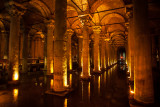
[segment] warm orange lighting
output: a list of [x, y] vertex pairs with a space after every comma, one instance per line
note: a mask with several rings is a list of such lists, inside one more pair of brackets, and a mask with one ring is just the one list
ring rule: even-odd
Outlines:
[[90, 83], [89, 81], [88, 88], [88, 97], [90, 100]]
[[13, 76], [13, 80], [15, 80], [15, 81], [19, 79], [19, 75], [18, 71], [14, 71]]
[[51, 79], [50, 82], [50, 87], [52, 90], [53, 86], [53, 79]]
[[100, 94], [100, 81], [101, 77], [99, 75], [98, 80], [98, 94]]
[[17, 101], [18, 95], [18, 89], [13, 89], [13, 93], [14, 101]]
[[64, 86], [67, 87], [68, 87], [67, 78], [67, 70], [65, 70], [63, 77]]
[[130, 93], [133, 94], [134, 94], [134, 91], [131, 90]]
[[67, 107], [67, 98], [65, 98], [64, 103], [64, 107]]
[[53, 73], [53, 59], [50, 64], [50, 73]]
[[72, 74], [70, 74], [70, 88], [72, 85]]

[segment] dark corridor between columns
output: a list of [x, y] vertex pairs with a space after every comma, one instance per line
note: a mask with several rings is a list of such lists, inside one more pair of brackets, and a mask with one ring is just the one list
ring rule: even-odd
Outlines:
[[26, 78], [27, 80], [23, 81], [20, 85], [12, 87], [3, 86], [0, 90], [0, 107], [127, 107], [129, 106], [128, 93], [128, 87], [127, 82], [126, 69], [125, 65], [114, 65], [113, 67], [103, 73], [99, 75], [92, 75], [91, 80], [89, 81], [83, 81], [79, 78], [80, 76], [80, 72], [76, 71], [75, 70], [73, 74], [68, 74], [68, 85], [69, 85], [75, 90], [68, 95], [68, 96], [64, 97], [60, 97], [49, 95], [43, 94], [46, 90], [51, 88], [53, 84], [53, 79], [47, 79], [43, 78], [43, 75], [39, 74], [35, 74]]

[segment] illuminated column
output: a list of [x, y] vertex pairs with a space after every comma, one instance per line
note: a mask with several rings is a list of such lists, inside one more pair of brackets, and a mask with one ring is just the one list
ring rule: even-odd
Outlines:
[[54, 47], [54, 75], [53, 73], [54, 79], [53, 86], [53, 90], [57, 92], [61, 91], [65, 91], [67, 89], [65, 88], [67, 85], [67, 65], [66, 50], [67, 52], [66, 45], [65, 35], [66, 31], [66, 26], [67, 10], [67, 0], [56, 0], [55, 3], [55, 30], [54, 34], [55, 34], [54, 40], [55, 38]]
[[99, 41], [101, 29], [101, 26], [93, 26], [94, 38], [94, 72], [100, 72], [100, 60], [99, 47]]
[[89, 48], [89, 35], [87, 26], [86, 26], [88, 22], [88, 16], [84, 16], [80, 17], [81, 19], [81, 20], [83, 27], [82, 29], [83, 33], [83, 44], [82, 55], [83, 59], [82, 72], [81, 78], [85, 79], [89, 79], [90, 77], [90, 63]]
[[[20, 18], [23, 13], [21, 12], [16, 8], [17, 4], [18, 3], [16, 3], [12, 1], [8, 3], [8, 5], [10, 9], [9, 11], [11, 16], [10, 19], [10, 30], [9, 45], [9, 63], [8, 76], [9, 78], [7, 79], [12, 80], [18, 80], [19, 78], [19, 41], [18, 37], [19, 39], [20, 27]], [[18, 8], [20, 8], [24, 7], [22, 6], [20, 7]]]
[[54, 21], [53, 20], [49, 20], [47, 23], [47, 59], [46, 57], [47, 61], [46, 60], [47, 64], [47, 75], [51, 75], [49, 74], [53, 73], [53, 53], [54, 55], [53, 50], [53, 40], [54, 26]]
[[82, 68], [82, 63], [83, 65], [82, 60], [83, 62], [82, 57], [82, 50], [83, 40], [83, 36], [78, 36], [79, 38], [79, 67]]
[[109, 59], [108, 56], [109, 58], [109, 53], [108, 55], [109, 51], [109, 44], [108, 43], [109, 39], [106, 39], [105, 43], [105, 47], [106, 53], [105, 51], [106, 56], [105, 54], [106, 58], [106, 69], [109, 65], [109, 61], [108, 63]]
[[134, 34], [135, 42], [135, 64], [134, 81], [134, 96], [135, 100], [136, 100], [143, 103], [152, 103], [154, 102], [154, 98], [153, 81], [152, 75], [151, 52], [151, 38], [149, 33], [148, 22], [148, 11], [147, 13], [148, 8], [148, 6], [147, 8], [148, 2], [145, 0], [133, 0], [133, 4], [134, 8], [133, 13]]
[[133, 31], [134, 33], [133, 28], [133, 18], [130, 18], [129, 21], [129, 29], [128, 42], [129, 56], [129, 62], [130, 63], [129, 66], [130, 64], [129, 69], [131, 75], [130, 76], [130, 80], [133, 81], [134, 79], [134, 38]]
[[102, 39], [101, 46], [101, 69], [104, 70], [106, 69], [106, 63], [105, 60], [106, 62], [105, 57], [106, 59], [105, 54], [106, 56], [105, 50], [106, 46], [105, 48], [105, 38], [106, 40], [105, 36], [100, 38]]
[[2, 36], [3, 40], [2, 38], [3, 41], [1, 42], [5, 45], [2, 45], [5, 47], [2, 47], [3, 51], [3, 59], [8, 59], [8, 50], [9, 40], [9, 36], [5, 30], [2, 30], [1, 32]]
[[72, 56], [71, 47], [72, 49], [71, 42], [71, 38], [74, 32], [72, 29], [67, 29], [66, 33], [67, 41], [67, 68], [68, 70], [72, 70]]
[[28, 59], [27, 61], [28, 57], [28, 35], [29, 29], [25, 28], [23, 28], [23, 46], [22, 50], [23, 48], [22, 53], [22, 58], [23, 56], [22, 65], [22, 73], [27, 73], [28, 68], [27, 63]]

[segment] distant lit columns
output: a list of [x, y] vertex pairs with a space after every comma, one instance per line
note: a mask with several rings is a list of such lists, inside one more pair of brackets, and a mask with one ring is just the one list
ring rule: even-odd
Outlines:
[[71, 39], [74, 32], [72, 29], [67, 29], [66, 33], [67, 41], [67, 68], [68, 70], [72, 70], [72, 53], [71, 49], [72, 49], [71, 43]]
[[81, 62], [83, 61], [82, 58], [83, 60], [82, 55], [82, 50], [83, 40], [83, 36], [78, 36], [79, 38], [79, 67], [81, 68], [83, 63]]
[[106, 59], [105, 54], [106, 56], [105, 50], [106, 46], [105, 48], [105, 41], [106, 37], [103, 35], [101, 38], [101, 42], [102, 40], [101, 45], [101, 69], [104, 70], [106, 69], [106, 62], [105, 57]]
[[90, 62], [89, 47], [89, 35], [88, 30], [89, 32], [87, 25], [88, 21], [88, 17], [90, 16], [79, 16], [81, 20], [83, 28], [82, 27], [83, 35], [83, 44], [82, 55], [83, 59], [82, 72], [81, 78], [86, 79], [90, 78]]
[[100, 55], [99, 52], [100, 54], [99, 49], [99, 41], [101, 29], [101, 26], [93, 26], [94, 38], [94, 72], [99, 72], [100, 70]]
[[66, 51], [67, 51], [65, 34], [66, 32], [66, 28], [67, 22], [66, 24], [67, 16], [67, 0], [56, 0], [55, 3], [55, 24], [54, 41], [55, 39], [54, 46], [54, 73], [53, 75], [54, 79], [53, 86], [53, 90], [57, 92], [64, 91], [66, 90], [67, 82], [67, 64]]
[[[20, 18], [23, 13], [19, 11], [16, 7], [17, 3], [16, 3], [12, 1], [7, 4], [9, 8], [9, 12], [11, 16], [10, 19], [10, 30], [9, 45], [9, 67], [8, 72], [9, 80], [18, 80], [19, 76], [19, 41], [18, 37], [19, 39], [20, 27]], [[19, 7], [21, 8], [24, 6]]]
[[49, 74], [53, 73], [53, 53], [54, 55], [53, 50], [53, 40], [54, 26], [54, 20], [50, 19], [52, 20], [48, 20], [47, 23], [47, 59], [46, 57], [47, 61], [46, 60], [47, 64], [47, 74], [45, 75], [51, 75]]
[[133, 13], [134, 33], [135, 41], [135, 64], [134, 81], [134, 96], [135, 100], [136, 100], [143, 103], [152, 103], [154, 102], [154, 98], [153, 81], [152, 75], [151, 52], [151, 37], [149, 32], [148, 17], [148, 11], [147, 13], [148, 7], [148, 2], [145, 0], [133, 0], [133, 8], [134, 6]]

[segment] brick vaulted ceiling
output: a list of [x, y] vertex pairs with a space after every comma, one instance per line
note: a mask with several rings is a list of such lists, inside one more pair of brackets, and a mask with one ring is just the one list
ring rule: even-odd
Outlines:
[[[84, 14], [89, 14], [90, 16], [89, 28], [90, 28], [89, 32], [91, 36], [93, 32], [92, 30], [92, 26], [101, 26], [102, 28], [101, 34], [106, 36], [106, 38], [110, 38], [110, 43], [112, 43], [117, 46], [124, 46], [127, 40], [127, 33], [128, 31], [125, 25], [128, 21], [127, 17], [126, 16], [126, 5], [128, 5], [132, 4], [132, 0], [67, 0], [67, 5], [68, 3], [67, 10], [67, 28], [72, 29], [73, 29], [76, 35], [78, 35], [82, 33], [82, 29], [81, 31], [82, 26], [78, 16]], [[15, 0], [15, 1], [20, 3], [26, 7], [26, 11], [24, 15], [23, 16], [23, 21], [29, 29], [30, 27], [30, 32], [33, 36], [38, 30], [46, 32], [46, 26], [45, 21], [51, 18], [54, 19], [55, 1], [56, 0]], [[1, 23], [1, 27], [4, 22], [5, 29], [9, 29], [9, 15], [7, 11], [7, 6], [6, 8], [5, 3], [9, 0], [1, 0], [0, 3], [0, 19]], [[150, 11], [149, 12], [149, 17], [153, 19], [157, 17], [159, 17], [155, 15], [160, 11], [159, 6], [153, 6], [154, 4], [150, 6], [149, 7]], [[151, 24], [153, 28], [159, 26], [160, 24], [156, 25], [155, 20], [154, 21], [150, 21], [150, 25]], [[149, 2], [157, 2], [157, 0], [149, 0]]]

